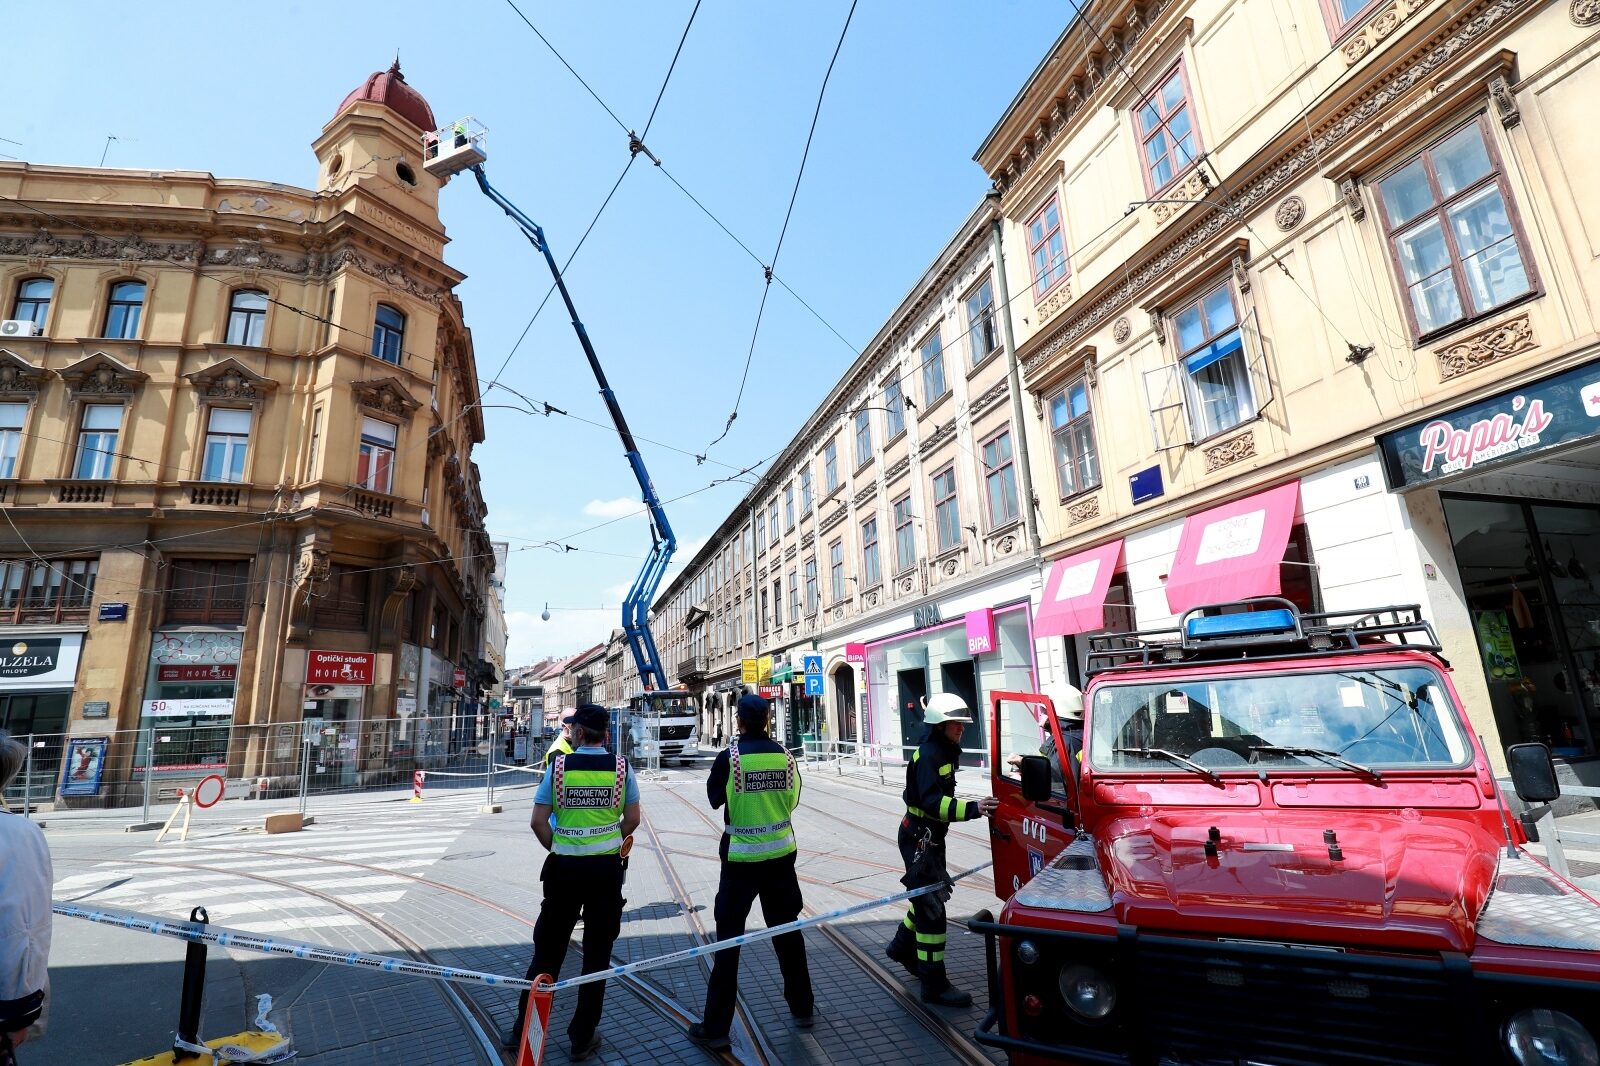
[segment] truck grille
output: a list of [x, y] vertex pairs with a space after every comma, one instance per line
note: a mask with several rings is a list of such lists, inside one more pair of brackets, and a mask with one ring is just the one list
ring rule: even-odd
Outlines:
[[683, 740], [689, 737], [694, 727], [690, 725], [661, 725], [659, 729], [660, 740]]
[[1194, 1063], [1256, 1061], [1281, 1066], [1349, 1066], [1362, 1063], [1392, 1066], [1433, 1066], [1471, 1061], [1458, 1045], [1467, 1027], [1458, 1015], [1461, 1005], [1438, 959], [1388, 958], [1294, 949], [1232, 949], [1226, 944], [1141, 940], [1131, 966], [1149, 1039], [1157, 1053]]

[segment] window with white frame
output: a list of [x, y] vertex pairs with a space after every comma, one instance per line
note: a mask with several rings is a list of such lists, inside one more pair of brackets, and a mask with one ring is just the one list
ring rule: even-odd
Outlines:
[[9, 403], [0, 403], [0, 479], [7, 479], [15, 477], [20, 451], [20, 444], [28, 412], [29, 405], [25, 403]]
[[898, 371], [884, 384], [884, 405], [887, 411], [886, 424], [886, 440], [892, 441], [905, 431], [904, 418], [905, 400], [903, 387]]
[[357, 483], [359, 487], [371, 491], [388, 494], [392, 490], [394, 462], [398, 429], [395, 425], [375, 419], [363, 417], [358, 460]]
[[769, 503], [768, 520], [768, 525], [773, 546], [777, 546], [780, 534], [779, 517], [779, 503], [775, 496]]
[[208, 411], [207, 429], [201, 476], [204, 481], [239, 483], [244, 481], [245, 466], [251, 425], [251, 411], [214, 407]]
[[911, 500], [909, 493], [902, 496], [893, 503], [892, 507], [895, 537], [896, 561], [896, 574], [904, 573], [914, 567], [917, 557]]
[[264, 344], [264, 331], [268, 302], [267, 293], [261, 290], [242, 289], [232, 292], [225, 339], [227, 344], [245, 346], [260, 346]]
[[1067, 383], [1049, 402], [1049, 414], [1059, 491], [1063, 499], [1096, 487], [1101, 483], [1088, 383], [1085, 377], [1080, 375]]
[[113, 283], [109, 290], [109, 299], [102, 334], [106, 338], [133, 339], [138, 336], [139, 326], [145, 300], [146, 286], [142, 281], [129, 280]]
[[818, 571], [817, 560], [813, 557], [804, 561], [805, 587], [805, 605], [807, 616], [817, 614], [819, 606]]
[[993, 290], [991, 279], [986, 275], [979, 285], [969, 292], [964, 301], [966, 314], [970, 364], [975, 365], [998, 348], [999, 342], [995, 317]]
[[386, 304], [379, 304], [376, 310], [370, 350], [370, 354], [387, 362], [399, 365], [403, 350], [406, 316], [397, 309]]
[[872, 440], [870, 412], [864, 408], [856, 413], [854, 420], [855, 444], [855, 462], [858, 469], [862, 466], [872, 457]]
[[12, 319], [32, 321], [41, 333], [45, 326], [53, 294], [54, 280], [49, 278], [28, 278], [19, 282], [13, 306]]
[[1063, 230], [1057, 195], [1053, 195], [1026, 224], [1026, 233], [1035, 300], [1041, 297], [1066, 278], [1069, 272], [1068, 260], [1065, 250]]
[[840, 485], [838, 466], [838, 447], [837, 438], [833, 438], [824, 446], [823, 455], [825, 494], [832, 494]]
[[961, 533], [955, 471], [953, 464], [934, 474], [931, 480], [938, 550], [942, 552], [955, 547], [961, 543]]
[[74, 475], [78, 479], [106, 480], [112, 478], [113, 466], [124, 409], [122, 404], [91, 404], [84, 407], [81, 422]]
[[1247, 351], [1232, 283], [1224, 281], [1176, 308], [1167, 318], [1178, 362], [1147, 373], [1146, 382], [1158, 447], [1164, 450], [1213, 437], [1255, 417], [1266, 401], [1269, 387], [1263, 370], [1254, 373]]
[[794, 531], [796, 521], [794, 487], [792, 482], [784, 487], [784, 505], [785, 527], [787, 531]]
[[930, 407], [948, 392], [940, 329], [936, 328], [921, 344], [918, 351], [919, 365], [921, 366], [924, 392], [924, 408]]
[[809, 463], [800, 471], [800, 485], [801, 501], [800, 512], [802, 516], [808, 515], [812, 512], [813, 506], [812, 472]]
[[791, 569], [788, 573], [789, 595], [789, 607], [791, 621], [797, 622], [801, 618], [800, 603], [800, 588], [797, 571]]
[[766, 550], [766, 517], [764, 511], [757, 511], [754, 517], [755, 543], [755, 549], [758, 553]]
[[1016, 521], [1019, 516], [1019, 504], [1012, 442], [1008, 428], [989, 438], [982, 446], [982, 455], [990, 528], [998, 528]]
[[868, 589], [880, 583], [882, 577], [879, 553], [878, 520], [875, 515], [861, 523], [862, 543], [862, 581]]
[[830, 588], [832, 602], [837, 603], [843, 601], [845, 597], [844, 552], [842, 538], [833, 541], [829, 546]]

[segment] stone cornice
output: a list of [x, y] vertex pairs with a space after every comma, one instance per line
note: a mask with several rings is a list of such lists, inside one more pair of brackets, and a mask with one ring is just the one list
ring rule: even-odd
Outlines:
[[1413, 50], [1411, 56], [1316, 127], [1313, 136], [1292, 141], [1290, 148], [1248, 180], [1232, 185], [1229, 211], [1204, 211], [1193, 224], [1163, 244], [1152, 245], [1140, 264], [1112, 273], [1105, 282], [1079, 299], [1078, 310], [1063, 317], [1053, 329], [1041, 333], [1022, 347], [1026, 374], [1036, 376], [1053, 356], [1071, 347], [1166, 276], [1186, 258], [1237, 227], [1236, 219], [1256, 212], [1308, 172], [1318, 169], [1320, 158], [1381, 120], [1386, 109], [1404, 95], [1436, 78], [1440, 71], [1486, 40], [1501, 23], [1536, 4], [1537, 0], [1480, 0]]

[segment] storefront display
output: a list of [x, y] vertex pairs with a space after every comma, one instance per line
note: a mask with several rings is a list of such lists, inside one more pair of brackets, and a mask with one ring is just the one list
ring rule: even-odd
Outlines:
[[7, 801], [21, 801], [25, 787], [35, 802], [48, 801], [55, 788], [62, 768], [63, 743], [84, 635], [77, 633], [13, 631], [0, 636], [0, 726], [18, 737], [37, 736], [32, 771], [26, 782], [17, 779], [4, 793]]
[[243, 647], [243, 634], [234, 632], [176, 630], [153, 634], [140, 720], [141, 736], [133, 770], [142, 775], [152, 761], [148, 750], [154, 742], [154, 774], [158, 777], [197, 777], [222, 770], [226, 764], [235, 703], [238, 669]]

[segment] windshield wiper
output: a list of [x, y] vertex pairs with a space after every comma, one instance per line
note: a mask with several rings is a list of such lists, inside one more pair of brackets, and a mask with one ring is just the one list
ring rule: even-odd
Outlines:
[[1133, 748], [1115, 747], [1112, 752], [1119, 754], [1133, 754], [1145, 758], [1162, 757], [1192, 770], [1206, 777], [1210, 782], [1218, 787], [1225, 787], [1223, 779], [1213, 770], [1187, 757], [1167, 749], [1146, 747]]
[[1381, 772], [1348, 759], [1335, 752], [1320, 748], [1303, 746], [1269, 745], [1251, 745], [1250, 750], [1256, 752], [1314, 757], [1322, 759], [1345, 768], [1371, 777], [1375, 780], [1381, 782], [1382, 778]]

